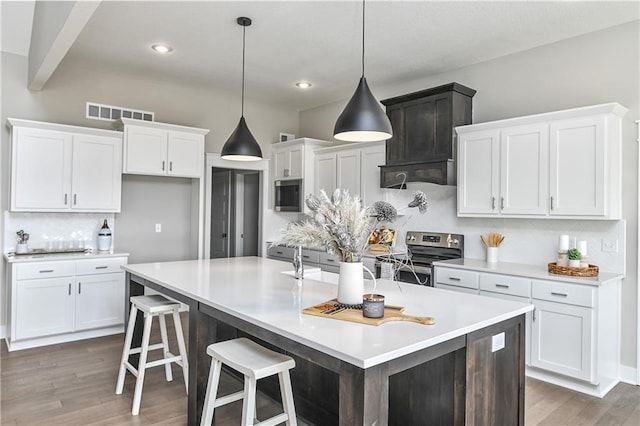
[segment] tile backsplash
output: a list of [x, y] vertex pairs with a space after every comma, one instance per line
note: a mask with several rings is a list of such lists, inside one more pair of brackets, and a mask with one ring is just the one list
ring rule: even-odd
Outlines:
[[97, 233], [106, 218], [113, 235], [112, 245], [117, 237], [115, 228], [114, 213], [18, 213], [5, 211], [4, 219], [4, 252], [14, 252], [16, 247], [16, 232], [21, 229], [30, 235], [29, 242], [30, 249], [40, 248], [45, 249], [57, 249], [84, 248], [97, 249]]

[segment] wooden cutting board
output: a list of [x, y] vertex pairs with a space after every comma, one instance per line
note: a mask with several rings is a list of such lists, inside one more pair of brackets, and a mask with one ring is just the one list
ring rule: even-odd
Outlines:
[[335, 310], [338, 300], [335, 299], [310, 307], [303, 309], [302, 313], [329, 318], [360, 323], [372, 325], [379, 325], [391, 321], [407, 321], [430, 325], [435, 323], [434, 317], [421, 317], [404, 314], [404, 307], [400, 306], [395, 306], [385, 305], [384, 316], [381, 318], [368, 318], [363, 316], [361, 309], [353, 309]]

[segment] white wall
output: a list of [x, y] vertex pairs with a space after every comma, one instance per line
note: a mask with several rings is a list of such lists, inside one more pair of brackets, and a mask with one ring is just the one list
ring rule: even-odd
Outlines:
[[[552, 260], [558, 234], [567, 233], [589, 241], [589, 258], [604, 270], [626, 272], [622, 293], [622, 365], [635, 368], [636, 362], [638, 223], [638, 157], [637, 128], [634, 123], [640, 116], [640, 24], [636, 21], [630, 23], [445, 73], [415, 81], [398, 83], [387, 87], [378, 87], [374, 81], [368, 82], [379, 100], [455, 81], [477, 90], [473, 103], [474, 123], [615, 101], [630, 109], [623, 121], [623, 221], [615, 222], [501, 219], [457, 219], [456, 214], [455, 188], [416, 183], [410, 187], [426, 191], [431, 203], [430, 211], [423, 217], [412, 211], [396, 222], [405, 229], [458, 232], [466, 235], [466, 257], [484, 258], [478, 234], [499, 231], [507, 235], [500, 254], [502, 260], [534, 264], [542, 264]], [[301, 112], [299, 133], [309, 137], [331, 140], [334, 121], [346, 104], [346, 100]], [[617, 238], [622, 252], [617, 254], [601, 253], [600, 242], [601, 238]], [[410, 198], [409, 194], [397, 198], [398, 207]]]
[[[32, 92], [27, 89], [27, 57], [3, 52], [0, 57], [1, 73], [1, 101], [0, 202], [1, 212], [8, 209], [10, 163], [9, 158], [10, 134], [5, 125], [7, 117], [11, 117], [91, 127], [112, 128], [112, 123], [85, 119], [85, 105], [87, 101], [155, 112], [156, 121], [211, 129], [206, 138], [206, 152], [220, 152], [222, 146], [237, 124], [240, 117], [240, 93], [236, 91], [230, 93], [220, 92], [178, 81], [154, 79], [144, 75], [129, 75], [120, 70], [103, 70], [84, 63], [62, 62], [42, 91]], [[189, 227], [199, 203], [193, 197], [191, 179], [143, 178], [125, 175], [123, 179], [122, 212], [115, 215], [115, 224], [118, 234], [114, 239], [116, 250], [131, 252], [130, 261], [179, 260], [193, 257], [195, 241]], [[297, 134], [298, 111], [245, 100], [245, 115], [251, 130], [262, 146], [263, 156], [270, 158], [270, 143], [277, 141], [280, 131]], [[4, 263], [0, 263], [0, 293], [3, 297], [0, 306], [0, 329], [6, 322]], [[154, 223], [163, 223], [163, 232], [159, 235], [154, 232]]]

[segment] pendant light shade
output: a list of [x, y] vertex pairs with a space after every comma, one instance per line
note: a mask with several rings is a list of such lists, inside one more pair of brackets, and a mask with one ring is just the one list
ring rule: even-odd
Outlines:
[[262, 154], [260, 146], [250, 131], [246, 123], [244, 116], [244, 95], [245, 73], [245, 37], [246, 27], [251, 25], [251, 19], [246, 17], [239, 17], [236, 22], [243, 27], [243, 52], [242, 75], [242, 104], [241, 117], [237, 126], [229, 138], [225, 143], [222, 149], [221, 158], [228, 160], [239, 161], [256, 161], [262, 159]]
[[358, 142], [385, 140], [391, 138], [393, 133], [391, 124], [387, 116], [371, 92], [364, 76], [360, 80], [355, 92], [346, 107], [337, 120], [334, 129], [334, 137], [339, 140]]
[[369, 89], [364, 73], [365, 27], [365, 1], [363, 0], [362, 7], [362, 17], [363, 21], [362, 28], [362, 76], [354, 94], [343, 111], [337, 119], [334, 129], [334, 138], [344, 141], [359, 142], [379, 141], [391, 138], [393, 134], [392, 126], [387, 116]]

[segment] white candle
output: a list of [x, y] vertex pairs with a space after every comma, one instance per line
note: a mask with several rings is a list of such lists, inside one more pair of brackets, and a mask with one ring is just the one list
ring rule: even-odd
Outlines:
[[587, 255], [587, 242], [583, 240], [577, 242], [577, 248], [578, 250], [581, 254], [581, 256], [586, 257]]
[[560, 235], [559, 239], [559, 243], [558, 250], [565, 251], [569, 249], [569, 236], [567, 235]]

